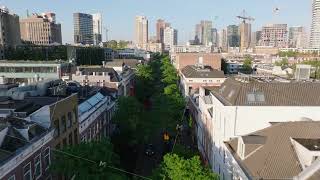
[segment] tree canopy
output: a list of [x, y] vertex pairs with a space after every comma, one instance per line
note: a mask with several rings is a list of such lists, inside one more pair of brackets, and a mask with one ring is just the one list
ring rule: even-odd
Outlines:
[[181, 157], [176, 154], [166, 154], [164, 157], [159, 169], [156, 170], [154, 174], [154, 179], [159, 179], [180, 180], [193, 180], [197, 179], [206, 180], [217, 180], [219, 179], [218, 175], [217, 175], [211, 171], [208, 167], [203, 167], [200, 160], [199, 156], [195, 156], [191, 158], [187, 159]]
[[84, 142], [74, 146], [69, 146], [65, 148], [60, 151], [55, 151], [53, 163], [50, 167], [51, 170], [54, 174], [63, 175], [70, 178], [74, 176], [80, 180], [88, 180], [86, 179], [99, 180], [110, 179], [121, 180], [128, 179], [125, 175], [118, 171], [116, 171], [108, 166], [114, 167], [119, 165], [119, 159], [118, 155], [113, 152], [113, 146], [108, 139], [104, 139], [100, 141]]
[[283, 57], [281, 61], [276, 61], [275, 64], [277, 66], [282, 66], [280, 67], [284, 66], [288, 66], [289, 65], [288, 58], [284, 57], [284, 59]]
[[253, 58], [251, 56], [247, 55], [244, 60], [242, 68], [242, 73], [246, 73], [250, 74], [252, 71], [252, 64]]

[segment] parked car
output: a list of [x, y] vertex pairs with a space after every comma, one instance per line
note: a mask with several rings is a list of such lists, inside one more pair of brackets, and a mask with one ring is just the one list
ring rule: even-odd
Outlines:
[[153, 156], [155, 153], [154, 146], [152, 144], [148, 144], [145, 149], [145, 154], [148, 156]]

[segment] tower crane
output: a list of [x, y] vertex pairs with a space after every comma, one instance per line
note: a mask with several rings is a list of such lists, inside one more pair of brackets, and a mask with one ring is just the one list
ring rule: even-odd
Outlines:
[[242, 14], [236, 17], [239, 18], [241, 20], [242, 20], [243, 23], [246, 23], [246, 21], [252, 21], [256, 20], [252, 17], [248, 16], [247, 15], [245, 10], [243, 10]]

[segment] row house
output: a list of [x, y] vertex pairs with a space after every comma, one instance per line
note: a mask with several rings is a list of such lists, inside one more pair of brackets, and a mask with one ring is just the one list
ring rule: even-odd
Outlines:
[[189, 65], [185, 67], [179, 72], [180, 80], [179, 85], [180, 83], [180, 87], [182, 94], [186, 97], [198, 92], [200, 87], [204, 86], [209, 87], [207, 86], [217, 87], [221, 85], [225, 80], [224, 72], [219, 70], [213, 69], [209, 66], [206, 66], [201, 64], [198, 64], [194, 65]]
[[198, 147], [205, 161], [211, 165], [212, 170], [220, 174], [221, 177], [231, 177], [230, 172], [226, 170], [223, 155], [225, 151], [224, 142], [236, 137], [242, 136], [270, 126], [273, 122], [303, 121], [312, 119], [315, 120], [320, 120], [320, 84], [308, 82], [263, 82], [252, 79], [247, 79], [237, 78], [228, 78], [219, 88], [213, 87], [200, 87], [199, 96], [190, 96], [190, 106], [189, 106], [191, 114], [195, 120], [195, 129], [198, 143]]
[[320, 179], [320, 158], [319, 160], [320, 152], [320, 121], [298, 121], [296, 122], [291, 122], [275, 123], [271, 126], [246, 135], [236, 137], [224, 143], [224, 157], [225, 171], [230, 172], [228, 176], [221, 178], [224, 179], [239, 179], [243, 180], [256, 179], [283, 179], [306, 180], [315, 180]]
[[115, 99], [105, 93], [105, 91], [101, 91], [96, 93], [92, 96], [86, 99], [86, 100], [79, 104], [78, 110], [79, 114], [78, 113], [79, 119], [78, 117], [79, 123], [79, 131], [81, 142], [85, 142], [93, 140], [98, 140], [104, 137], [110, 136], [113, 128], [111, 125], [111, 119], [115, 111], [115, 103], [116, 105]]

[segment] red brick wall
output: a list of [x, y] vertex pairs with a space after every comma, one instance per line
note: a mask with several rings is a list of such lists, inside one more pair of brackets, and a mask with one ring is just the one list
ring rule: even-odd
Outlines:
[[177, 69], [180, 70], [184, 68], [185, 66], [190, 65], [194, 65], [199, 62], [199, 57], [203, 57], [203, 64], [210, 66], [214, 69], [221, 70], [221, 55], [216, 53], [178, 53], [176, 56]]

